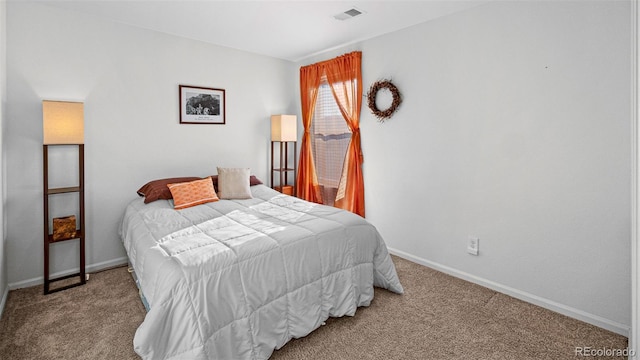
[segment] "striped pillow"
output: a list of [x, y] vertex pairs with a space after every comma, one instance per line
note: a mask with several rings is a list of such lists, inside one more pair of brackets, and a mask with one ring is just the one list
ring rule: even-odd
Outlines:
[[167, 184], [168, 187], [172, 195], [174, 203], [174, 209], [178, 210], [210, 202], [218, 201], [219, 199], [215, 193], [211, 176], [203, 179], [188, 182]]

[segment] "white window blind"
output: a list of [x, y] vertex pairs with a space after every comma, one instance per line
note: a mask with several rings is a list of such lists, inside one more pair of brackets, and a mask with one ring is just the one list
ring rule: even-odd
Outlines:
[[323, 199], [325, 204], [329, 205], [333, 205], [340, 182], [346, 153], [351, 137], [351, 132], [345, 120], [342, 116], [333, 95], [329, 84], [324, 77], [320, 87], [316, 104], [311, 130], [313, 154], [319, 183], [323, 192]]

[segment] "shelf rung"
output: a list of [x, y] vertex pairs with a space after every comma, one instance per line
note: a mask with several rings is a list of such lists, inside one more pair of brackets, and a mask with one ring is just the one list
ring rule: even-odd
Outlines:
[[67, 279], [75, 277], [80, 277], [81, 273], [79, 272], [71, 274], [62, 276], [61, 276], [57, 278], [49, 279], [49, 283], [51, 283]]
[[69, 193], [73, 192], [77, 192], [81, 191], [81, 190], [80, 186], [74, 186], [76, 187], [72, 187], [56, 188], [48, 189], [47, 194], [49, 195], [54, 194]]
[[[82, 285], [86, 283], [86, 275], [84, 280], [82, 277], [82, 275], [79, 271], [78, 273], [71, 274], [53, 279], [49, 279], [47, 285], [48, 289], [45, 289], [45, 295], [68, 289]], [[74, 277], [78, 277], [80, 278], [79, 282], [73, 283], [67, 285], [52, 289], [48, 286], [52, 283], [72, 278]]]
[[53, 235], [51, 234], [48, 235], [48, 239], [49, 243], [55, 243], [60, 242], [77, 239], [80, 239], [82, 233], [80, 229], [77, 229], [73, 236], [71, 237], [54, 240], [53, 239]]

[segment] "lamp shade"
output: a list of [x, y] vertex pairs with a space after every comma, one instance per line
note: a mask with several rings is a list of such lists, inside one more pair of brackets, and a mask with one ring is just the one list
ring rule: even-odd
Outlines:
[[271, 140], [284, 142], [289, 141], [297, 142], [297, 134], [296, 125], [297, 119], [295, 115], [271, 115]]
[[43, 144], [47, 145], [58, 144], [84, 144], [84, 124], [83, 103], [77, 102], [70, 102], [52, 101], [44, 100], [43, 105]]

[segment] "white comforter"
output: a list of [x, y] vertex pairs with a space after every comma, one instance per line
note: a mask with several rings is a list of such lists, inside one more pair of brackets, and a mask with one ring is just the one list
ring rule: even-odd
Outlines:
[[279, 193], [263, 185], [252, 186], [253, 200], [223, 200], [178, 211], [173, 210], [171, 201], [161, 200], [145, 205], [142, 198], [132, 201], [126, 210], [120, 233], [129, 258], [139, 279], [141, 289], [151, 308], [134, 336], [134, 350], [144, 359], [265, 359], [291, 339], [305, 336], [318, 327], [328, 318], [355, 314], [357, 306], [369, 306], [374, 294], [373, 285], [399, 293], [403, 291], [385, 244], [376, 229], [361, 217], [335, 208], [314, 204]]

